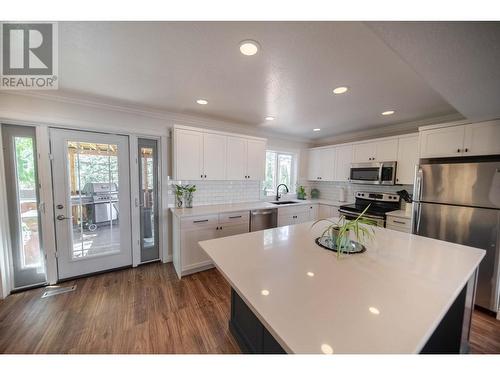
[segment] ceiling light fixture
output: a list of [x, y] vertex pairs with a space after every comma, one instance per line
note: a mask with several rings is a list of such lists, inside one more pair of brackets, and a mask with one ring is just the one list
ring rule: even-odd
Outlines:
[[314, 132], [318, 132], [322, 129], [318, 128], [314, 128], [313, 130]]
[[205, 99], [199, 99], [195, 101], [197, 102], [196, 103], [200, 104], [201, 105], [207, 105], [208, 103], [209, 102]]
[[333, 90], [333, 93], [337, 95], [345, 93], [349, 90], [349, 88], [345, 86], [341, 86], [336, 88]]
[[381, 113], [384, 116], [392, 115], [396, 112], [393, 110], [388, 110]]
[[266, 296], [268, 296], [270, 293], [268, 290], [264, 289], [265, 290], [261, 290], [261, 295]]
[[265, 118], [266, 121], [271, 121], [275, 120], [275, 118], [271, 116], [268, 116], [266, 117]]
[[330, 345], [326, 344], [322, 344], [321, 347], [322, 352], [325, 354], [333, 354], [333, 349]]
[[241, 42], [240, 43], [240, 47], [239, 45], [240, 52], [244, 55], [248, 56], [252, 56], [256, 54], [260, 50], [259, 45], [256, 41], [250, 40], [245, 40]]
[[379, 315], [380, 313], [380, 312], [377, 308], [373, 307], [369, 307], [370, 314], [371, 313], [375, 315]]
[[312, 277], [314, 276], [314, 273], [309, 271], [308, 273], [307, 271], [307, 276]]

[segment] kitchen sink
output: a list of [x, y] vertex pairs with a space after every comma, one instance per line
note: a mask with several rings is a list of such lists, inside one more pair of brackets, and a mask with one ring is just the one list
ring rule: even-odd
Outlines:
[[295, 204], [299, 203], [301, 202], [293, 201], [272, 201], [274, 202], [269, 202], [276, 205]]

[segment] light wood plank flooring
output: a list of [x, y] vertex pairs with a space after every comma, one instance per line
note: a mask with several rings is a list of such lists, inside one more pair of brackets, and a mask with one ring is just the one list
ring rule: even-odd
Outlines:
[[[228, 329], [230, 305], [230, 287], [220, 274], [214, 269], [186, 277], [179, 282], [171, 264], [157, 263], [67, 282], [61, 285], [77, 285], [77, 291], [42, 299], [43, 289], [37, 289], [11, 295], [0, 303], [0, 353], [239, 353], [239, 349]], [[471, 349], [472, 353], [500, 353], [500, 322], [482, 313], [475, 313], [472, 326]]]

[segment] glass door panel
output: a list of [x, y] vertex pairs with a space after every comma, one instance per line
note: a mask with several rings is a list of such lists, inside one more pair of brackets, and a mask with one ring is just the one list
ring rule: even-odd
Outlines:
[[117, 156], [118, 148], [117, 144], [108, 144], [72, 141], [66, 143], [67, 150], [69, 183], [71, 191], [71, 216], [73, 239], [73, 251], [71, 255], [73, 259], [88, 257], [120, 251], [118, 196], [118, 161]]
[[140, 208], [141, 262], [145, 262], [159, 259], [158, 226], [158, 169], [157, 146], [157, 141], [149, 139], [138, 139], [139, 180]]
[[40, 220], [38, 208], [39, 204], [36, 147], [35, 128], [31, 127], [4, 125], [2, 129], [8, 205], [10, 215], [11, 249], [11, 254], [13, 269], [14, 289], [35, 285], [44, 284], [46, 280], [45, 258], [42, 248]]

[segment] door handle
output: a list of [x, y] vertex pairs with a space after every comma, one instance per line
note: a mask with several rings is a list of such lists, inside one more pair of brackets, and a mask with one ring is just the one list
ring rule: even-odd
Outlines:
[[67, 219], [71, 219], [74, 217], [70, 216], [72, 217], [67, 217], [63, 215], [57, 215], [56, 219], [61, 221]]

